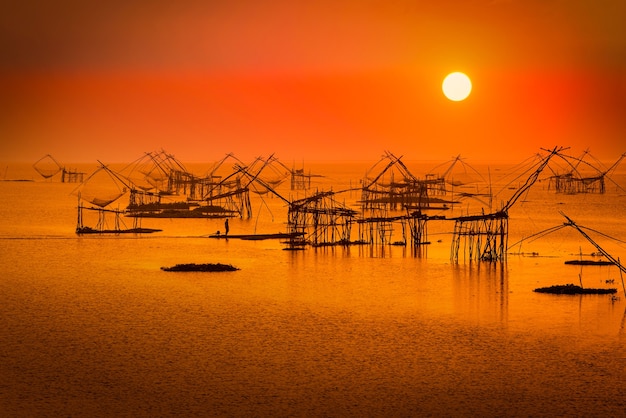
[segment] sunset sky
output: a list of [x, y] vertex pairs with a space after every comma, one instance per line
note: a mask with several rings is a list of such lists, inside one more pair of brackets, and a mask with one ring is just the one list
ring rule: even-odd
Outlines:
[[[129, 162], [149, 151], [164, 149], [185, 162], [215, 161], [230, 152], [244, 160], [273, 153], [283, 160], [378, 160], [385, 149], [410, 160], [447, 160], [459, 154], [474, 160], [524, 160], [542, 147], [571, 146], [575, 154], [588, 148], [593, 155], [612, 162], [626, 149], [626, 0], [387, 0], [323, 0], [314, 2], [245, 0], [215, 1], [112, 0], [104, 2], [69, 0], [45, 1], [4, 1], [0, 7], [0, 161], [33, 162], [48, 153], [63, 162]], [[473, 80], [473, 93], [463, 102], [451, 102], [441, 92], [441, 80], [452, 71], [463, 71]]]

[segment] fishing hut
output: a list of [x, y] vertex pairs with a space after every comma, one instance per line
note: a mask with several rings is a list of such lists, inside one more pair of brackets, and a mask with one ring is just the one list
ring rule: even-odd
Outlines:
[[554, 148], [549, 154], [540, 161], [523, 186], [517, 189], [513, 195], [500, 210], [489, 213], [482, 213], [477, 215], [454, 217], [455, 222], [451, 247], [451, 260], [458, 262], [459, 253], [462, 249], [469, 260], [484, 261], [505, 261], [508, 237], [508, 230], [509, 210], [522, 195], [527, 192], [537, 179], [552, 157], [556, 155], [561, 149]]
[[[584, 158], [591, 155], [586, 150], [581, 157], [577, 157], [569, 156], [561, 153], [557, 156], [566, 164], [566, 172], [561, 173], [551, 168], [553, 174], [549, 178], [548, 189], [554, 189], [556, 193], [573, 194], [591, 193], [600, 194], [604, 194], [606, 190], [606, 181], [614, 182], [609, 176], [618, 166], [624, 158], [626, 154], [622, 154], [614, 164], [608, 168], [603, 168], [600, 162], [595, 159], [595, 164], [590, 163]], [[622, 188], [616, 184], [620, 189]]]
[[[359, 242], [372, 245], [375, 244], [389, 244], [404, 245], [406, 242], [406, 225], [403, 221], [403, 216], [382, 216], [373, 216], [357, 219]], [[393, 232], [394, 234], [394, 224], [400, 224], [402, 231], [402, 239], [394, 241]]]
[[[252, 218], [252, 207], [250, 197], [251, 192], [261, 196], [268, 194], [275, 195], [288, 202], [279, 194], [274, 189], [286, 179], [285, 173], [272, 167], [278, 160], [271, 155], [266, 159], [258, 157], [249, 166], [239, 161], [233, 167], [233, 173], [216, 182], [211, 182], [209, 187], [202, 190], [201, 200], [213, 206], [218, 206], [230, 211], [236, 212], [241, 217]], [[235, 158], [231, 153], [216, 166], [222, 165], [226, 158]], [[213, 179], [217, 178], [214, 168], [209, 176]], [[269, 167], [271, 174], [264, 173]]]
[[433, 173], [426, 173], [423, 181], [427, 188], [429, 195], [447, 195], [447, 190], [446, 186], [445, 177], [437, 175]]
[[[144, 228], [140, 226], [140, 219], [134, 218], [132, 227], [127, 227], [121, 218], [122, 215], [126, 215], [126, 211], [110, 206], [128, 193], [129, 189], [133, 188], [132, 182], [100, 162], [100, 167], [88, 176], [73, 192], [78, 197], [76, 233], [80, 235], [87, 234], [110, 234], [133, 233], [149, 233], [161, 231], [160, 229]], [[87, 214], [93, 215], [87, 220]], [[87, 206], [83, 202], [87, 202], [91, 205]]]
[[[252, 216], [252, 210], [249, 193], [250, 191], [245, 179], [243, 169], [246, 165], [231, 153], [229, 153], [215, 164], [204, 177], [195, 181], [194, 186], [193, 199], [197, 199], [206, 205], [215, 208], [222, 208], [226, 211], [239, 216], [249, 218]], [[229, 160], [234, 160], [233, 170], [231, 174], [224, 176], [218, 173], [219, 169]]]
[[210, 179], [196, 177], [196, 176], [189, 172], [176, 169], [171, 169], [167, 175], [167, 182], [166, 193], [171, 194], [185, 196], [191, 200], [196, 200], [198, 196], [202, 194], [205, 187], [210, 187], [212, 183]]
[[568, 173], [564, 174], [556, 175], [550, 177], [550, 183], [549, 187], [554, 189], [558, 193], [570, 194], [591, 193], [604, 194], [606, 189], [604, 176], [588, 177], [583, 178], [575, 176], [573, 173]]
[[304, 236], [304, 242], [314, 246], [343, 245], [351, 245], [351, 230], [357, 211], [349, 208], [335, 199], [336, 194], [330, 190], [325, 192], [318, 192], [308, 197], [290, 202], [288, 212], [288, 232]]
[[[387, 151], [383, 158], [367, 171], [362, 183], [360, 204], [364, 213], [368, 211], [403, 210], [408, 206], [426, 207], [429, 203], [428, 196], [428, 188], [426, 183], [420, 180], [412, 174], [400, 158]], [[373, 172], [386, 162], [385, 166], [377, 173]]]
[[[288, 232], [304, 237], [303, 241], [296, 243], [289, 243], [300, 245], [309, 244], [315, 247], [339, 245], [405, 245], [409, 243], [415, 247], [427, 243], [427, 226], [428, 216], [418, 211], [414, 211], [403, 215], [391, 215], [385, 210], [379, 212], [366, 217], [361, 216], [358, 212], [337, 201], [335, 191], [316, 192], [311, 196], [298, 200], [289, 203], [288, 218]], [[355, 232], [358, 239], [352, 239]]]
[[217, 218], [243, 216], [246, 211], [250, 214], [250, 205], [246, 190], [239, 187], [239, 182], [237, 178], [225, 180], [211, 173], [203, 177], [196, 176], [187, 170], [173, 155], [162, 151], [154, 153], [147, 153], [123, 170], [128, 172], [127, 178], [132, 178], [127, 216], [136, 217], [191, 218]]
[[252, 218], [252, 208], [250, 198], [250, 192], [254, 193], [260, 197], [269, 194], [275, 195], [286, 201], [275, 189], [285, 179], [280, 175], [277, 177], [272, 175], [263, 177], [264, 170], [272, 166], [274, 159], [272, 155], [266, 159], [256, 158], [251, 165], [235, 164], [233, 173], [225, 178], [220, 183], [220, 187], [225, 186], [228, 190], [211, 197], [204, 197], [208, 200], [217, 198], [222, 199], [227, 199], [222, 203], [237, 208], [241, 217], [247, 216], [247, 218]]
[[465, 253], [470, 260], [491, 261], [503, 261], [506, 257], [506, 252], [508, 236], [508, 213], [505, 209], [494, 213], [471, 216], [464, 216], [455, 218], [455, 223], [454, 227], [451, 251], [451, 259], [458, 262], [458, 257], [462, 246]]
[[[413, 175], [400, 158], [387, 151], [381, 160], [368, 170], [362, 182], [360, 205], [362, 209], [363, 216], [355, 220], [359, 227], [359, 241], [374, 244], [412, 245], [417, 246], [428, 243], [427, 236], [427, 223], [430, 219], [443, 217], [431, 217], [423, 213], [428, 210], [447, 210], [457, 201], [445, 200], [440, 197], [432, 197], [430, 193], [441, 196], [446, 194], [445, 177], [433, 174], [427, 175], [425, 179], [420, 179]], [[398, 214], [401, 210], [406, 214]], [[374, 171], [382, 167], [379, 172]]]
[[425, 174], [425, 182], [427, 186], [429, 194], [434, 195], [446, 195], [448, 191], [446, 185], [447, 181], [451, 184], [455, 185], [454, 181], [450, 181], [450, 174], [458, 162], [462, 162], [460, 155], [453, 159], [445, 171], [441, 175], [433, 172], [442, 166], [438, 166], [434, 168], [430, 172]]
[[252, 207], [250, 199], [250, 190], [248, 186], [243, 184], [240, 175], [233, 178], [226, 178], [204, 191], [201, 200], [211, 206], [216, 207], [220, 207], [237, 214], [242, 218], [246, 217], [248, 219], [252, 217]]
[[[131, 233], [138, 234], [160, 232], [161, 229], [147, 228], [141, 227], [141, 222], [139, 217], [133, 218], [133, 227], [127, 227], [121, 217], [126, 212], [116, 209], [108, 209], [103, 207], [85, 206], [81, 203], [81, 199], [79, 195], [79, 201], [78, 205], [76, 234], [80, 235], [91, 234], [118, 234]], [[83, 211], [93, 212], [97, 215], [97, 220], [94, 226], [86, 226], [84, 223], [85, 216]]]
[[359, 243], [374, 245], [406, 245], [409, 243], [415, 246], [426, 244], [426, 222], [428, 218], [426, 215], [418, 215], [414, 214], [409, 216], [404, 215], [396, 216], [378, 216], [363, 217], [359, 218], [354, 221], [358, 226]]
[[[421, 245], [427, 242], [427, 222], [429, 218], [421, 210], [429, 208], [431, 202], [428, 198], [428, 183], [420, 180], [411, 174], [401, 159], [388, 152], [384, 158], [367, 172], [361, 189], [361, 214], [336, 200], [337, 193], [330, 191], [318, 192], [308, 197], [289, 203], [288, 222], [289, 231], [304, 236], [304, 243], [315, 246], [366, 244], [371, 245]], [[371, 174], [381, 162], [387, 162], [379, 173]], [[355, 225], [357, 240], [353, 239], [353, 225]]]
[[311, 185], [311, 180], [312, 176], [310, 173], [305, 175], [304, 168], [300, 169], [295, 169], [295, 168], [291, 170], [291, 179], [290, 186], [291, 190], [306, 190], [310, 189]]
[[203, 176], [196, 176], [187, 171], [171, 169], [168, 179], [169, 188], [173, 193], [185, 196], [189, 200], [194, 201], [201, 200], [214, 195], [224, 193], [225, 189], [233, 189], [238, 187], [238, 179], [231, 179], [228, 181], [224, 181], [223, 176], [217, 172], [227, 160], [232, 158], [238, 162], [240, 161], [232, 154], [227, 154], [224, 158], [214, 164], [214, 166]]
[[154, 191], [162, 195], [187, 195], [189, 190], [189, 185], [194, 181], [194, 177], [174, 155], [170, 154], [163, 150], [156, 152], [147, 152], [141, 157], [120, 171], [141, 189]]
[[[364, 213], [386, 211], [398, 211], [411, 210], [415, 211], [438, 210], [448, 210], [458, 201], [433, 196], [442, 196], [447, 194], [445, 177], [430, 173], [423, 179], [418, 178], [411, 173], [399, 157], [387, 152], [385, 156], [367, 172], [362, 182], [360, 205]], [[384, 161], [388, 161], [380, 172], [372, 174]], [[453, 163], [448, 171], [453, 167]]]
[[85, 173], [63, 167], [61, 173], [61, 182], [64, 183], [79, 183], [83, 181]]

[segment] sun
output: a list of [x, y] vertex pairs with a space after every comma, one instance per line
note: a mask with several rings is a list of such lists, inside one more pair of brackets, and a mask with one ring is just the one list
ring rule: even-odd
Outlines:
[[461, 72], [454, 72], [447, 75], [443, 81], [442, 86], [443, 93], [449, 100], [456, 101], [462, 101], [468, 97], [472, 89], [472, 84], [470, 78], [465, 74]]

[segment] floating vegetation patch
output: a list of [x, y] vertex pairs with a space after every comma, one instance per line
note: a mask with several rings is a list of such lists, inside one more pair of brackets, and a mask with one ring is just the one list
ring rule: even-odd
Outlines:
[[534, 292], [556, 294], [565, 294], [569, 295], [580, 294], [613, 294], [618, 291], [614, 288], [585, 288], [572, 284], [568, 284], [564, 285], [553, 285], [553, 286], [534, 289]]
[[240, 269], [228, 264], [214, 263], [199, 264], [191, 263], [187, 264], [177, 264], [171, 267], [161, 267], [161, 270], [165, 271], [184, 272], [213, 272], [236, 271]]
[[610, 261], [606, 260], [568, 260], [564, 262], [564, 264], [577, 265], [613, 265], [614, 263]]

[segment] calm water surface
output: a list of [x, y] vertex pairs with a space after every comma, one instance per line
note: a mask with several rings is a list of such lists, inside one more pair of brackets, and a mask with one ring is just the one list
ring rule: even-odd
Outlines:
[[[535, 287], [578, 282], [581, 269], [562, 262], [596, 250], [574, 231], [564, 230], [511, 249], [507, 263], [450, 262], [450, 223], [429, 225], [431, 244], [417, 253], [409, 247], [364, 247], [309, 249], [299, 252], [284, 251], [280, 241], [213, 240], [206, 237], [224, 226], [220, 220], [143, 220], [143, 226], [163, 228], [163, 232], [144, 236], [75, 236], [76, 197], [71, 194], [76, 185], [41, 180], [26, 166], [10, 167], [9, 173], [34, 182], [0, 182], [0, 381], [0, 413], [4, 416], [593, 416], [621, 416], [626, 408], [623, 383], [626, 375], [626, 303], [616, 267], [585, 267], [581, 273], [586, 286], [605, 287], [608, 279], [621, 291], [617, 296], [558, 296], [533, 293]], [[540, 183], [510, 211], [510, 243], [563, 222], [559, 209], [583, 225], [621, 239], [626, 238], [626, 195], [609, 184], [605, 195], [556, 195]], [[286, 208], [278, 198], [265, 197], [265, 203], [252, 202], [256, 215], [252, 220], [231, 219], [231, 233], [285, 231]], [[318, 180], [320, 189], [356, 186], [367, 165], [314, 166], [327, 177]], [[231, 263], [242, 270], [230, 273], [167, 273], [160, 266], [189, 263]], [[598, 238], [615, 257], [626, 254], [623, 244]]]

